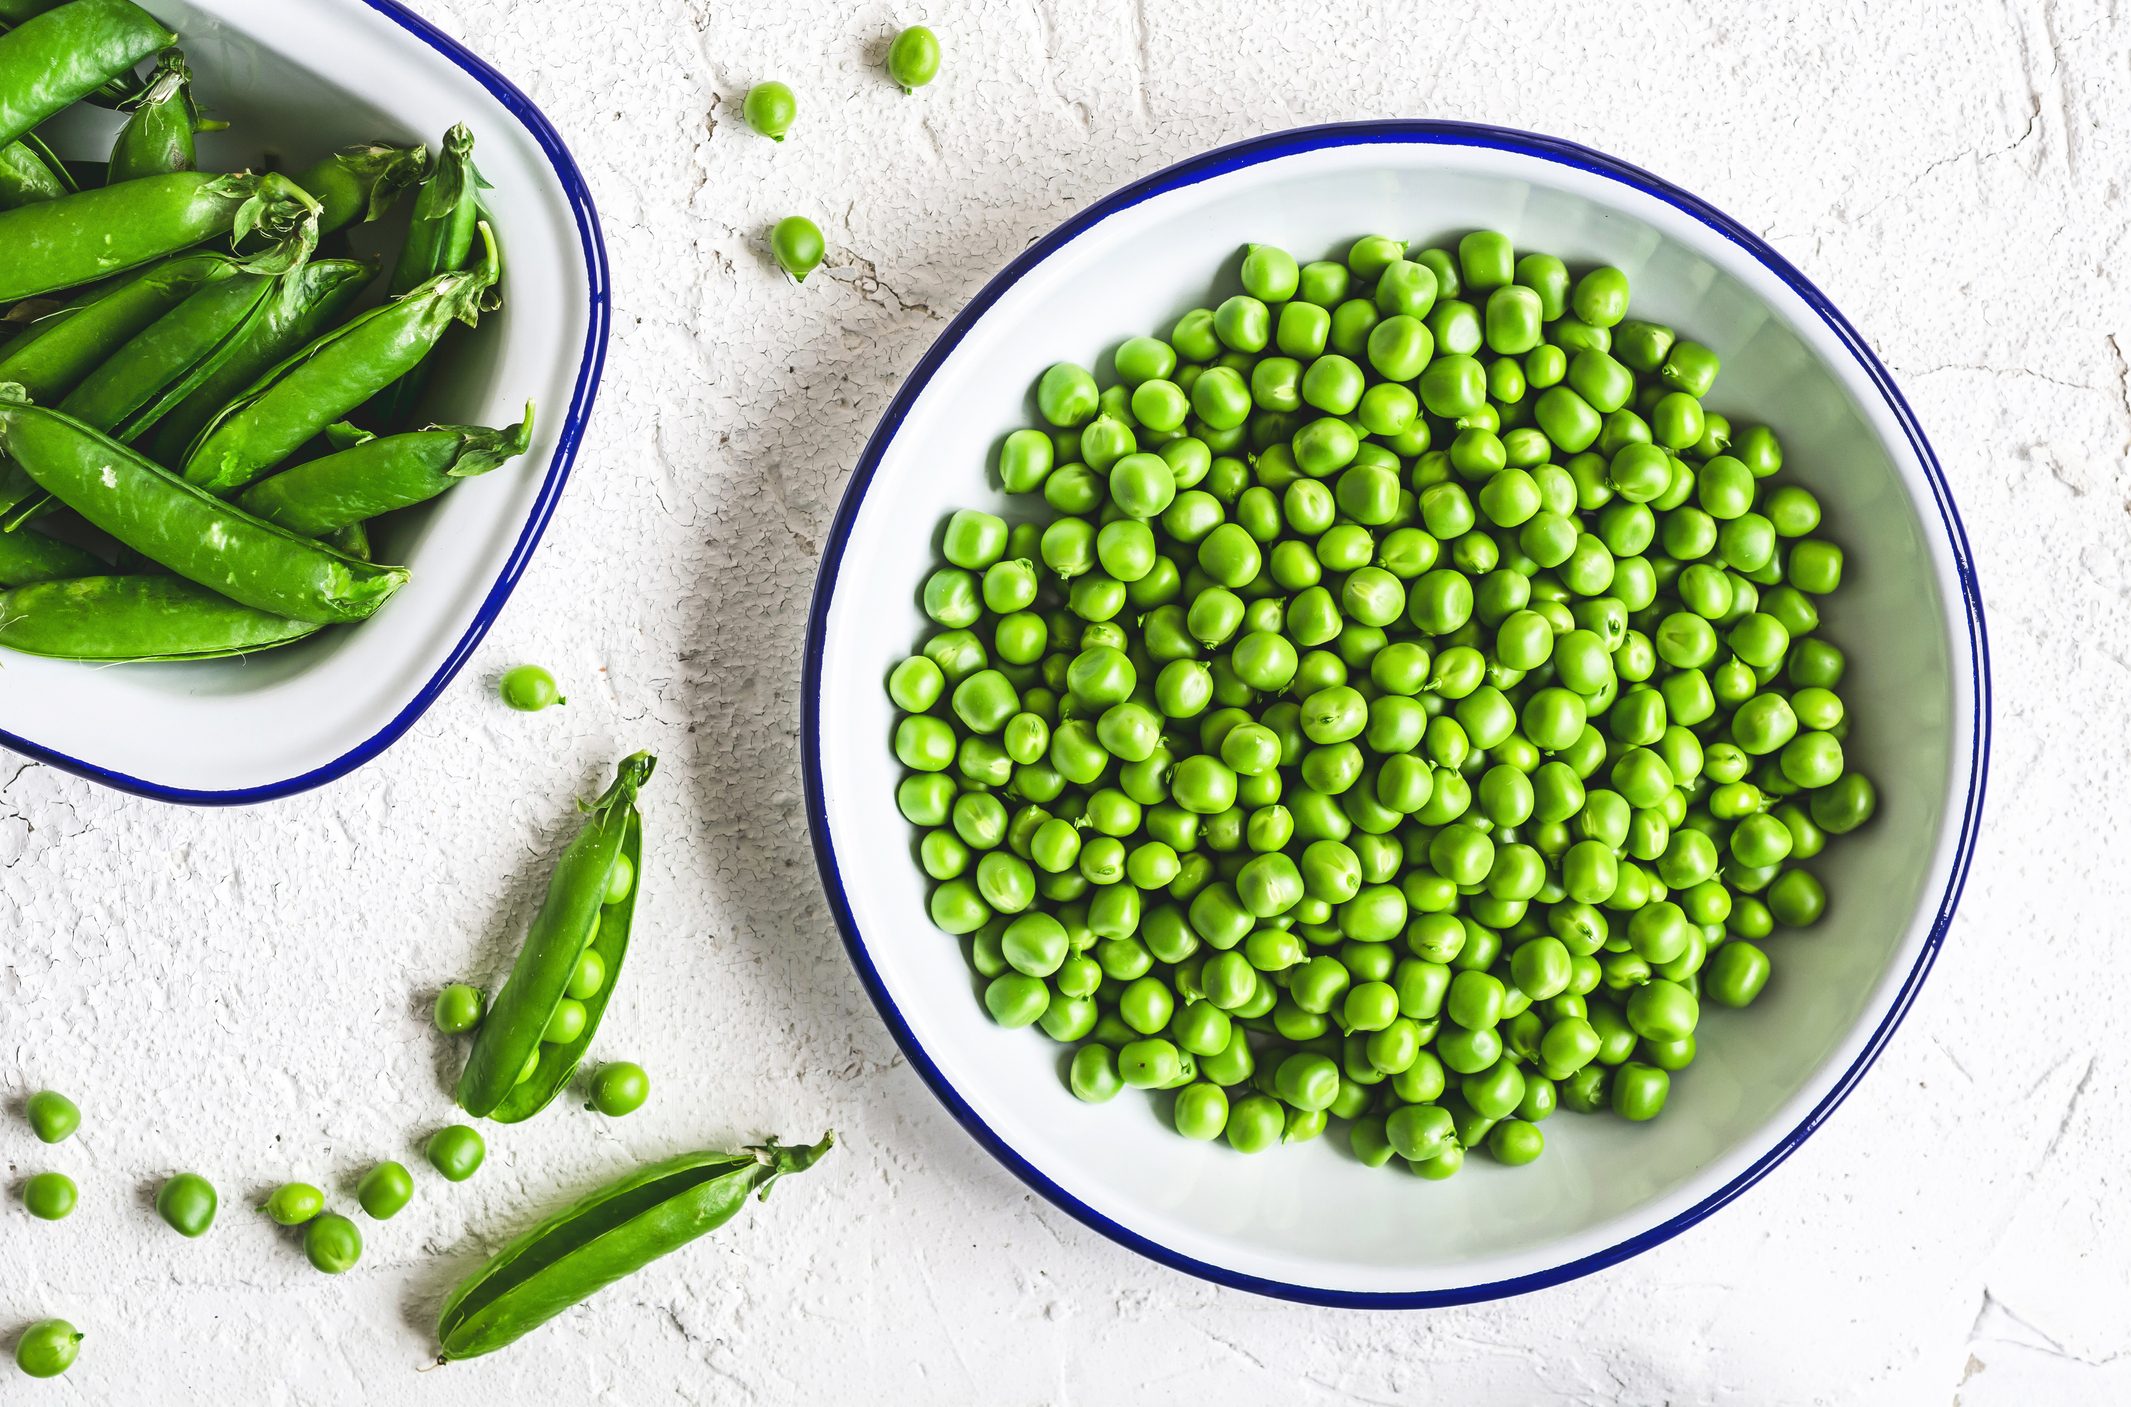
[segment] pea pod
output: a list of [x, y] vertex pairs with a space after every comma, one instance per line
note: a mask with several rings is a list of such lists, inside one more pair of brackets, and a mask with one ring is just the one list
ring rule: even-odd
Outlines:
[[338, 528], [434, 498], [465, 478], [485, 473], [528, 449], [532, 427], [532, 408], [529, 403], [524, 421], [506, 429], [448, 426], [364, 440], [354, 446], [293, 467], [254, 485], [235, 498], [238, 505], [270, 522], [308, 536], [321, 536]]
[[[86, 662], [109, 663], [205, 659], [243, 654], [292, 642], [314, 633], [321, 627], [242, 606], [190, 581], [167, 575], [92, 575], [18, 586], [0, 593], [0, 646], [27, 654]], [[28, 537], [34, 530], [26, 529], [0, 538]]]
[[[33, 529], [0, 533], [0, 586], [16, 586], [88, 576], [105, 570], [103, 563], [87, 551]], [[6, 619], [4, 608], [0, 608], [0, 626]]]
[[400, 299], [364, 313], [321, 338], [279, 365], [206, 425], [184, 459], [184, 477], [213, 491], [227, 493], [244, 487], [286, 459], [326, 427], [363, 404], [416, 366], [455, 320], [474, 325], [486, 296], [502, 273], [496, 246], [484, 223], [485, 258], [479, 267], [440, 274]]
[[[0, 247], [10, 254], [0, 265], [0, 303], [76, 286], [131, 269], [221, 235], [233, 234], [241, 242], [256, 234], [277, 249], [287, 249], [289, 235], [308, 223], [313, 244], [319, 205], [286, 178], [276, 175], [182, 173], [157, 174], [0, 213]], [[254, 257], [246, 261], [256, 271], [277, 272]]]
[[374, 263], [345, 259], [321, 259], [310, 262], [293, 275], [219, 367], [206, 376], [161, 420], [149, 442], [153, 458], [166, 464], [178, 462], [205, 423], [274, 366], [330, 329], [359, 297], [376, 272]]
[[[635, 803], [638, 791], [654, 772], [656, 760], [644, 752], [623, 759], [611, 788], [586, 809], [589, 819], [555, 866], [544, 899], [511, 972], [482, 1023], [457, 1086], [457, 1102], [470, 1115], [500, 1117], [507, 1104], [515, 1122], [538, 1110], [566, 1081], [597, 1025], [590, 1011], [578, 1038], [566, 1045], [543, 1046], [542, 1037], [567, 988], [589, 937], [605, 943], [602, 900], [617, 857], [640, 844], [640, 820]], [[610, 991], [618, 975], [637, 886], [634, 882], [618, 916], [621, 942], [601, 952], [609, 966], [604, 991]], [[512, 1103], [526, 1063], [538, 1053], [538, 1063], [528, 1081], [536, 1093]]]
[[0, 36], [0, 146], [17, 140], [53, 116], [177, 41], [175, 34], [130, 0], [74, 0], [70, 3], [23, 19]]
[[420, 181], [428, 170], [430, 157], [425, 146], [393, 147], [381, 143], [346, 147], [296, 174], [293, 180], [321, 204], [320, 233], [332, 232], [353, 223], [374, 221], [387, 212], [406, 189]]
[[202, 252], [177, 256], [99, 290], [33, 324], [25, 334], [0, 351], [0, 381], [22, 384], [33, 400], [54, 404], [122, 345], [202, 287], [245, 271], [245, 262], [225, 254]]
[[[440, 155], [415, 196], [408, 230], [393, 270], [389, 291], [395, 296], [404, 295], [437, 275], [463, 267], [471, 252], [481, 211], [479, 193], [484, 186], [472, 162], [473, 135], [463, 123], [446, 132]], [[428, 363], [423, 361], [380, 396], [374, 418], [379, 424], [396, 427], [406, 423], [425, 383]]]
[[205, 130], [217, 130], [225, 124], [209, 123], [202, 117], [192, 94], [190, 72], [180, 51], [173, 49], [162, 52], [141, 96], [125, 105], [128, 115], [114, 143], [107, 171], [107, 183], [116, 184], [154, 174], [195, 170], [197, 166], [196, 133]]
[[[541, 1042], [532, 1075], [519, 1080], [487, 1116], [499, 1123], [519, 1123], [540, 1112], [570, 1085], [602, 1019], [628, 950], [641, 872], [641, 818], [631, 812], [621, 853], [629, 862], [632, 881], [629, 890], [620, 900], [603, 906], [592, 941], [585, 950], [597, 955], [603, 972], [598, 988], [579, 1001], [586, 1015], [580, 1032], [568, 1042]], [[565, 976], [566, 985], [577, 970], [574, 960]]]
[[60, 402], [58, 409], [124, 443], [134, 440], [224, 362], [258, 318], [285, 287], [283, 277], [247, 273], [201, 289], [125, 345]]
[[785, 1147], [776, 1140], [735, 1153], [714, 1151], [685, 1154], [640, 1168], [592, 1193], [522, 1233], [471, 1274], [448, 1297], [439, 1317], [440, 1362], [470, 1359], [502, 1348], [607, 1286], [729, 1221], [742, 1209], [750, 1192], [763, 1199], [778, 1177], [807, 1170], [834, 1145], [831, 1132], [811, 1147]]
[[45, 490], [111, 537], [177, 573], [242, 604], [273, 614], [321, 624], [366, 619], [405, 582], [406, 568], [361, 563], [223, 503], [128, 448], [54, 410], [27, 403], [18, 386], [0, 385], [0, 449]]
[[63, 164], [35, 135], [26, 137], [0, 148], [0, 210], [11, 209], [55, 199], [77, 189]]

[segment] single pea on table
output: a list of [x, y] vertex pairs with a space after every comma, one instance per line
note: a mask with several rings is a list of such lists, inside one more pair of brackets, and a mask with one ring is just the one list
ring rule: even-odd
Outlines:
[[1777, 434], [1708, 406], [1720, 358], [1669, 326], [1630, 317], [1628, 277], [1610, 266], [1583, 270], [1478, 230], [1437, 248], [1374, 235], [1310, 263], [1266, 242], [1244, 246], [1236, 291], [1115, 348], [1110, 381], [1060, 361], [1034, 387], [1040, 422], [1005, 437], [995, 467], [1006, 492], [1039, 498], [1032, 513], [954, 512], [917, 597], [934, 630], [888, 673], [899, 810], [912, 825], [934, 924], [964, 940], [990, 1016], [1074, 1047], [1066, 1083], [1091, 1103], [1133, 1088], [1162, 1091], [1179, 1134], [1249, 1152], [1316, 1138], [1340, 1119], [1354, 1157], [1441, 1180], [1478, 1148], [1508, 1167], [1535, 1161], [1557, 1110], [1657, 1118], [1705, 1032], [1702, 1007], [1751, 1005], [1770, 983], [1782, 930], [1821, 922], [1828, 898], [1809, 861], [1874, 815], [1877, 792], [1846, 754], [1845, 655], [1821, 630], [1845, 563], [1810, 489], [1787, 476]]

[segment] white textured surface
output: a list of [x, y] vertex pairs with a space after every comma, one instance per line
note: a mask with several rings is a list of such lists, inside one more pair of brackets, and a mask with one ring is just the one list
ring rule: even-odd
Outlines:
[[[932, 5], [948, 54], [940, 84], [906, 100], [872, 66], [909, 10], [612, 0], [598, 7], [457, 1], [429, 12], [516, 78], [564, 129], [600, 199], [617, 280], [616, 338], [590, 445], [548, 542], [476, 665], [398, 748], [328, 792], [245, 813], [178, 812], [124, 799], [40, 766], [0, 769], [0, 1095], [55, 1084], [82, 1101], [85, 1132], [53, 1151], [0, 1123], [0, 1171], [71, 1170], [85, 1206], [57, 1227], [0, 1215], [0, 1333], [56, 1312], [91, 1332], [81, 1366], [57, 1385], [0, 1376], [0, 1399], [69, 1401], [1104, 1402], [1162, 1395], [1267, 1402], [2103, 1403], [2131, 1398], [2131, 1241], [2125, 1240], [2128, 1061], [2110, 1035], [2131, 970], [2123, 866], [2101, 843], [2131, 820], [2121, 721], [2130, 710], [2131, 320], [2123, 217], [2131, 23], [2100, 1], [1859, 7], [1848, 3], [1376, 6], [1328, 22], [1320, 5]], [[1994, 807], [1962, 916], [1918, 1007], [1879, 1065], [1827, 1127], [1761, 1187], [1696, 1231], [1606, 1274], [1503, 1305], [1378, 1317], [1296, 1308], [1216, 1289], [1143, 1263], [1042, 1204], [974, 1147], [905, 1068], [847, 967], [817, 892], [797, 794], [795, 684], [812, 563], [847, 467], [894, 384], [950, 312], [1023, 243], [1114, 184], [1216, 142], [1302, 121], [1381, 114], [1474, 117], [1585, 140], [1686, 184], [1768, 235], [1838, 302], [1893, 367], [1939, 451], [1972, 532], [1993, 624], [1999, 687]], [[660, 752], [641, 934], [600, 1048], [651, 1068], [653, 1104], [619, 1124], [567, 1109], [494, 1136], [483, 1173], [453, 1189], [419, 1167], [419, 1137], [448, 1118], [455, 1061], [423, 1019], [436, 983], [500, 966], [566, 826], [563, 806], [634, 745]], [[537, 1206], [669, 1150], [834, 1125], [846, 1146], [743, 1220], [495, 1358], [417, 1378], [442, 1288]], [[417, 1167], [419, 1194], [346, 1278], [319, 1277], [247, 1204], [291, 1174], [336, 1188], [384, 1155]], [[186, 1243], [154, 1221], [145, 1188], [176, 1166], [209, 1174], [226, 1198], [216, 1231]], [[793, 209], [820, 219], [831, 266], [796, 290], [768, 266], [761, 232]], [[483, 686], [523, 657], [555, 667], [573, 702], [536, 718], [505, 713]], [[801, 127], [780, 147], [743, 129], [739, 95], [770, 75], [801, 93]]]

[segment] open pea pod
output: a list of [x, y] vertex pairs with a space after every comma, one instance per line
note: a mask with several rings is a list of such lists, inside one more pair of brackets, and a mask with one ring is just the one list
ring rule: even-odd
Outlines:
[[585, 950], [598, 956], [604, 973], [599, 988], [580, 1002], [586, 1015], [577, 1037], [565, 1043], [541, 1042], [532, 1075], [518, 1081], [488, 1117], [499, 1123], [521, 1122], [540, 1112], [569, 1085], [590, 1045], [618, 979], [628, 947], [641, 875], [641, 819], [631, 812], [621, 854], [630, 863], [632, 879], [628, 892], [617, 902], [603, 906], [592, 941]]
[[281, 363], [207, 424], [183, 460], [184, 477], [217, 493], [232, 493], [261, 477], [322, 432], [419, 364], [453, 322], [476, 324], [486, 296], [501, 277], [500, 257], [492, 237], [485, 240], [486, 257], [478, 267], [441, 274], [403, 297], [357, 316]]
[[812, 1146], [786, 1147], [774, 1139], [740, 1152], [709, 1151], [685, 1154], [640, 1168], [605, 1186], [522, 1233], [471, 1274], [448, 1297], [439, 1317], [440, 1362], [468, 1359], [500, 1349], [607, 1286], [729, 1221], [753, 1194], [763, 1199], [777, 1178], [811, 1168], [835, 1143], [831, 1132]]
[[319, 205], [284, 176], [177, 172], [150, 176], [0, 212], [0, 247], [9, 253], [0, 263], [0, 303], [82, 285], [146, 264], [221, 235], [232, 235], [240, 243], [257, 238], [281, 252], [278, 268], [261, 256], [246, 256], [245, 265], [256, 272], [280, 272], [300, 261], [287, 253], [292, 244], [314, 245]]
[[[609, 790], [586, 808], [588, 820], [559, 860], [514, 966], [478, 1031], [455, 1095], [467, 1114], [510, 1122], [526, 1118], [552, 1099], [574, 1071], [620, 972], [641, 871], [633, 867], [630, 891], [618, 905], [602, 903], [618, 857], [628, 853], [634, 867], [642, 837], [636, 795], [655, 770], [656, 759], [644, 752], [624, 759]], [[605, 980], [576, 1036], [567, 1043], [544, 1043], [543, 1038], [589, 942], [608, 964]], [[602, 908], [617, 908], [618, 935], [609, 940]], [[521, 1085], [533, 1086], [522, 1098], [517, 1094]]]
[[297, 536], [216, 499], [139, 454], [56, 410], [29, 404], [18, 387], [0, 383], [0, 449], [37, 484], [100, 531], [151, 560], [230, 599], [266, 613], [321, 624], [360, 620], [374, 613], [407, 580], [407, 568], [359, 562], [310, 539]]
[[[300, 640], [321, 627], [239, 605], [204, 587], [178, 577], [163, 575], [89, 575], [13, 587], [0, 593], [0, 647], [38, 656], [96, 663], [116, 663], [218, 658], [249, 653]], [[35, 530], [26, 529], [4, 537], [30, 537]], [[10, 550], [0, 545], [0, 560]]]
[[131, 71], [143, 60], [176, 43], [176, 35], [130, 0], [75, 0], [20, 19], [0, 35], [0, 71], [13, 79], [0, 87], [0, 144], [14, 142], [69, 106]]
[[281, 472], [245, 490], [234, 500], [243, 508], [295, 532], [317, 536], [437, 497], [463, 479], [483, 474], [527, 450], [532, 428], [532, 405], [519, 425], [502, 429], [462, 426], [440, 426], [403, 434], [364, 438], [356, 444]]

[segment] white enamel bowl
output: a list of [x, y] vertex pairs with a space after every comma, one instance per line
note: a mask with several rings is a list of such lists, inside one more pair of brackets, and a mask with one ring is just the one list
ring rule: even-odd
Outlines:
[[[260, 801], [330, 781], [378, 754], [415, 722], [467, 660], [509, 595], [556, 506], [590, 410], [607, 339], [608, 279], [596, 216], [578, 170], [549, 121], [501, 75], [391, 0], [155, 0], [154, 11], [178, 31], [201, 97], [232, 130], [203, 140], [203, 165], [249, 165], [270, 147], [283, 170], [294, 170], [343, 145], [376, 139], [434, 144], [452, 122], [468, 122], [507, 259], [505, 308], [456, 340], [425, 401], [428, 418], [446, 423], [515, 424], [529, 398], [538, 408], [530, 453], [394, 519], [376, 535], [379, 557], [411, 565], [412, 581], [371, 621], [247, 659], [101, 668], [0, 653], [0, 744], [124, 789], [167, 800], [206, 804]], [[85, 109], [68, 115], [58, 139], [71, 156], [107, 150], [111, 115]]]
[[[1285, 132], [1207, 154], [1108, 196], [1026, 251], [955, 319], [902, 387], [857, 466], [832, 531], [816, 591], [803, 694], [808, 800], [821, 871], [855, 964], [912, 1064], [973, 1136], [1034, 1188], [1096, 1229], [1153, 1258], [1228, 1285], [1331, 1305], [1411, 1307], [1503, 1296], [1588, 1273], [1679, 1233], [1764, 1176], [1819, 1124], [1870, 1064], [1919, 989], [1958, 898], [1982, 801], [1987, 733], [1987, 671], [1981, 611], [1960, 524], [1928, 445], [1886, 373], [1848, 324], [1789, 264], [1726, 216], [1650, 175], [1571, 144], [1498, 129], [1405, 121]], [[935, 931], [892, 793], [898, 780], [883, 678], [926, 632], [914, 589], [933, 563], [939, 524], [953, 508], [1005, 504], [989, 470], [1000, 437], [1029, 420], [1028, 389], [1054, 359], [1101, 365], [1117, 342], [1231, 291], [1239, 245], [1253, 239], [1318, 258], [1371, 231], [1436, 243], [1477, 225], [1506, 230], [1518, 245], [1627, 271], [1638, 316], [1672, 323], [1721, 353], [1713, 407], [1774, 422], [1792, 470], [1820, 496], [1850, 568], [1827, 632], [1850, 649], [1851, 757], [1878, 781], [1884, 803], [1875, 824], [1832, 848], [1819, 868], [1834, 898], [1820, 928], [1773, 940], [1776, 976], [1753, 1009], [1705, 1013], [1700, 1056], [1652, 1125], [1557, 1114], [1541, 1161], [1510, 1171], [1479, 1157], [1442, 1185], [1360, 1166], [1329, 1140], [1252, 1157], [1178, 1138], [1146, 1096], [1086, 1106], [1062, 1084], [1059, 1049], [1034, 1031], [1003, 1031], [984, 1015], [959, 943]]]

